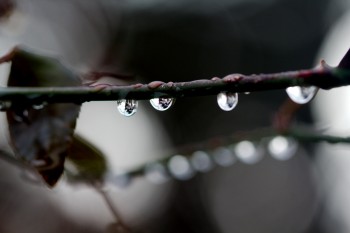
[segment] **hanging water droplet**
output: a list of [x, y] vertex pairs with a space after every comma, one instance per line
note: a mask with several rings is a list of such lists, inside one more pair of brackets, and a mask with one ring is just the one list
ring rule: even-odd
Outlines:
[[194, 171], [189, 162], [184, 156], [178, 155], [174, 155], [170, 160], [168, 164], [169, 171], [172, 175], [175, 178], [179, 180], [188, 180], [193, 177], [195, 172]]
[[287, 160], [291, 158], [295, 153], [297, 149], [298, 145], [296, 141], [290, 138], [288, 138], [281, 136], [276, 136], [268, 143], [268, 147], [267, 147], [269, 152], [272, 157], [278, 160]]
[[12, 104], [12, 102], [10, 101], [0, 101], [0, 111], [5, 111], [11, 108]]
[[299, 86], [296, 86], [292, 87], [288, 87], [286, 90], [286, 91], [288, 95], [291, 100], [298, 104], [305, 104], [312, 100], [313, 98], [316, 94], [318, 90], [318, 87], [313, 86], [303, 87]]
[[194, 169], [200, 172], [206, 172], [210, 171], [213, 167], [213, 165], [212, 161], [207, 153], [203, 151], [197, 151], [193, 153], [191, 159], [191, 163]]
[[34, 110], [40, 110], [44, 108], [47, 104], [47, 102], [43, 102], [38, 104], [33, 104], [32, 107]]
[[117, 100], [117, 104], [118, 110], [122, 115], [127, 116], [131, 116], [136, 113], [138, 104], [138, 102], [137, 100], [127, 99], [123, 99], [121, 100]]
[[174, 98], [169, 98], [162, 97], [158, 98], [155, 98], [150, 100], [150, 104], [157, 110], [160, 111], [164, 111], [168, 109], [174, 104], [175, 100]]
[[219, 165], [223, 167], [227, 167], [232, 165], [235, 163], [236, 159], [233, 154], [230, 150], [224, 147], [220, 147], [216, 149], [215, 149], [213, 153], [213, 158], [215, 162]]
[[238, 102], [238, 94], [236, 93], [224, 92], [222, 92], [217, 95], [217, 102], [220, 108], [225, 111], [230, 111], [235, 108]]
[[164, 183], [169, 180], [169, 175], [165, 168], [163, 164], [159, 163], [153, 163], [146, 166], [144, 171], [146, 179], [147, 179], [151, 182], [156, 184], [160, 184]]
[[234, 148], [235, 153], [238, 159], [242, 162], [248, 164], [253, 164], [259, 161], [262, 157], [262, 153], [258, 149], [252, 142], [248, 141], [242, 141], [238, 143], [237, 143], [235, 147]]

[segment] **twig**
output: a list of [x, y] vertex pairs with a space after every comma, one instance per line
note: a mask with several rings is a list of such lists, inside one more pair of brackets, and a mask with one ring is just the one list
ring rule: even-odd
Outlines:
[[160, 97], [175, 97], [173, 98], [214, 95], [224, 91], [229, 92], [251, 92], [280, 89], [284, 89], [290, 86], [315, 86], [326, 89], [349, 85], [350, 83], [350, 69], [337, 67], [333, 68], [322, 62], [321, 66], [313, 69], [269, 74], [250, 75], [234, 74], [229, 75], [221, 79], [216, 77], [209, 80], [208, 79], [174, 83], [172, 82], [164, 83], [160, 81], [155, 81], [148, 84], [137, 84], [125, 86], [114, 86], [105, 84], [101, 84], [93, 86], [69, 87], [51, 87], [47, 88], [33, 87], [6, 87], [0, 88], [0, 101], [8, 101], [26, 103], [40, 102], [57, 103], [64, 103], [68, 102], [81, 103], [88, 101], [95, 101], [127, 99], [143, 100]]

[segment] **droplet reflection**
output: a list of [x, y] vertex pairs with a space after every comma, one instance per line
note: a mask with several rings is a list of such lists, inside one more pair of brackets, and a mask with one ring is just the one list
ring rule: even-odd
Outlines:
[[138, 105], [138, 101], [137, 100], [127, 99], [123, 99], [121, 100], [117, 100], [117, 104], [118, 110], [121, 114], [128, 117], [131, 116], [136, 113]]
[[33, 103], [32, 108], [36, 110], [40, 110], [44, 108], [47, 104], [48, 103], [44, 102], [39, 104], [34, 104]]
[[287, 93], [290, 99], [296, 103], [301, 104], [305, 104], [312, 100], [313, 98], [316, 94], [318, 90], [318, 87], [313, 86], [303, 87], [297, 86], [293, 86], [295, 87], [288, 87], [286, 90]]
[[238, 102], [238, 95], [237, 93], [223, 92], [222, 92], [217, 95], [217, 102], [220, 108], [225, 111], [229, 111], [233, 110], [236, 106]]
[[162, 97], [160, 98], [155, 98], [150, 100], [150, 103], [153, 107], [154, 108], [159, 111], [163, 111], [167, 110], [174, 104], [175, 100], [174, 98], [166, 98]]

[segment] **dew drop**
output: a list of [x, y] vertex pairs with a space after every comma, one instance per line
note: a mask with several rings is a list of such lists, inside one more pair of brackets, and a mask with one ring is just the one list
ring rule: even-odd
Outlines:
[[123, 99], [121, 100], [117, 100], [118, 111], [123, 115], [129, 117], [127, 116], [131, 116], [136, 113], [138, 104], [138, 102], [137, 100], [127, 99]]
[[217, 95], [217, 102], [220, 108], [225, 111], [230, 111], [235, 108], [238, 102], [238, 94], [236, 93], [224, 92], [222, 92]]
[[146, 166], [144, 171], [146, 179], [153, 183], [157, 184], [161, 184], [164, 183], [169, 180], [169, 175], [164, 165], [160, 163], [153, 163]]
[[168, 109], [174, 104], [175, 100], [174, 98], [167, 98], [161, 97], [159, 98], [155, 98], [150, 100], [150, 103], [153, 107], [154, 108], [159, 111], [164, 111]]
[[286, 90], [286, 91], [288, 95], [291, 100], [298, 104], [305, 104], [312, 100], [316, 94], [318, 90], [318, 87], [313, 86], [303, 87], [299, 86], [295, 86], [293, 87], [288, 87]]
[[191, 163], [194, 169], [200, 172], [206, 172], [210, 171], [213, 167], [213, 165], [212, 161], [207, 153], [203, 151], [195, 151], [192, 155], [191, 159]]
[[5, 111], [11, 108], [12, 104], [12, 102], [10, 101], [0, 101], [0, 111]]
[[242, 141], [238, 143], [237, 143], [235, 147], [234, 148], [235, 153], [238, 159], [242, 162], [248, 164], [254, 164], [260, 160], [262, 156], [262, 153], [258, 149], [252, 142], [248, 141]]
[[269, 152], [272, 157], [278, 160], [287, 160], [291, 158], [296, 152], [298, 145], [296, 141], [290, 138], [288, 138], [281, 136], [277, 136], [270, 140], [267, 147]]
[[170, 160], [168, 164], [169, 171], [173, 177], [179, 180], [188, 180], [193, 177], [195, 172], [194, 171], [189, 162], [184, 156], [178, 155], [174, 155]]

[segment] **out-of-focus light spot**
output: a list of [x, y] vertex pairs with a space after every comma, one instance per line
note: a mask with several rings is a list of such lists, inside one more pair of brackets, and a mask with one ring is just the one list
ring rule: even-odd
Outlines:
[[191, 161], [192, 165], [194, 169], [200, 172], [206, 172], [210, 171], [213, 167], [213, 165], [212, 161], [207, 153], [203, 151], [196, 151], [192, 154]]
[[166, 169], [163, 164], [157, 163], [153, 163], [148, 165], [145, 167], [145, 175], [146, 179], [153, 183], [157, 184], [161, 184], [164, 183], [169, 180], [169, 175], [166, 170]]
[[193, 177], [195, 173], [188, 160], [184, 156], [178, 155], [174, 155], [170, 160], [168, 164], [169, 171], [172, 175], [175, 178], [179, 180], [187, 180]]
[[262, 154], [256, 147], [252, 142], [248, 141], [242, 141], [238, 143], [237, 143], [235, 147], [234, 148], [235, 153], [238, 159], [242, 162], [248, 164], [254, 164], [260, 160], [262, 156]]
[[234, 156], [232, 151], [227, 148], [223, 147], [220, 147], [213, 151], [213, 158], [216, 163], [221, 166], [226, 167], [230, 166], [235, 163], [236, 159]]
[[291, 158], [295, 153], [297, 149], [297, 142], [292, 139], [281, 136], [277, 136], [270, 140], [268, 144], [268, 150], [271, 156], [276, 159], [279, 160], [287, 160]]

